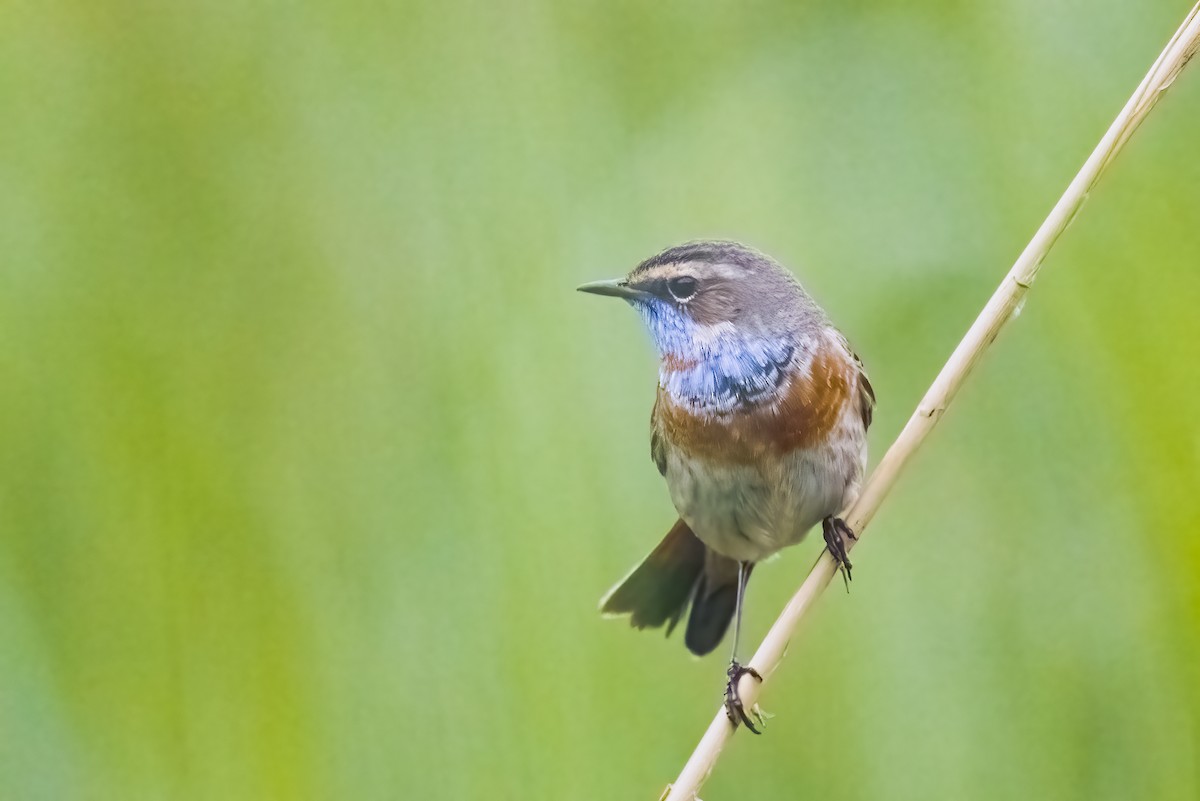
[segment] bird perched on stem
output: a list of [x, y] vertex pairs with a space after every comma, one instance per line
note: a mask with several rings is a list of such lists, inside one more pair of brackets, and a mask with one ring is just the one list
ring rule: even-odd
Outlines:
[[724, 700], [729, 719], [759, 733], [737, 695], [739, 679], [746, 673], [762, 678], [737, 660], [745, 586], [755, 564], [796, 543], [819, 521], [826, 544], [848, 583], [852, 572], [846, 548], [855, 535], [837, 515], [857, 498], [866, 464], [867, 436], [876, 398], [860, 361], [823, 312], [790, 273], [766, 255], [734, 242], [702, 241], [671, 248], [641, 263], [625, 278], [584, 284], [579, 291], [624, 298], [641, 314], [660, 357], [659, 384], [651, 419], [651, 454], [680, 517], [659, 545], [601, 600], [605, 614], [629, 614], [635, 628], [666, 626], [668, 635], [690, 607], [684, 643], [695, 655], [707, 654], [718, 645], [733, 620], [734, 640]]

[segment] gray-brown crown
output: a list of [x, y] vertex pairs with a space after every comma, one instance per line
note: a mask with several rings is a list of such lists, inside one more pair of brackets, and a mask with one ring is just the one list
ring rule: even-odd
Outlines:
[[757, 333], [797, 332], [826, 324], [825, 315], [807, 294], [793, 275], [770, 257], [754, 249], [733, 241], [696, 241], [670, 248], [639, 264], [626, 278], [627, 286], [652, 294], [671, 304], [700, 324], [709, 325], [729, 321], [745, 331]]

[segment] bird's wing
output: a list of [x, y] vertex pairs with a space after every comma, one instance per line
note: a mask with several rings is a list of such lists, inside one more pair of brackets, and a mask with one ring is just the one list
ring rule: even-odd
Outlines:
[[661, 475], [666, 476], [667, 460], [665, 445], [660, 432], [659, 417], [659, 397], [657, 393], [651, 416], [651, 457]]
[[851, 356], [857, 371], [857, 393], [860, 413], [865, 429], [870, 427], [873, 419], [873, 411], [876, 405], [876, 396], [872, 385], [867, 375], [863, 362], [850, 346], [844, 335], [837, 331], [838, 338], [845, 351]]
[[858, 368], [858, 387], [860, 410], [865, 429], [869, 428], [873, 419], [873, 413], [876, 403], [876, 396], [872, 385], [858, 356], [852, 352]]

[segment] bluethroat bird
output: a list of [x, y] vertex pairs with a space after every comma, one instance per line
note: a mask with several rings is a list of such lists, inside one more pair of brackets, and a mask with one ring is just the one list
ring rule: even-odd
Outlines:
[[640, 313], [659, 355], [659, 382], [651, 419], [651, 457], [666, 482], [679, 518], [659, 545], [600, 601], [603, 614], [628, 614], [635, 628], [666, 626], [668, 635], [691, 606], [683, 640], [692, 653], [703, 656], [716, 648], [733, 620], [735, 630], [724, 705], [731, 721], [758, 732], [738, 697], [738, 680], [745, 674], [760, 675], [737, 661], [745, 586], [755, 564], [802, 540], [817, 522], [848, 586], [851, 570], [846, 543], [856, 535], [837, 515], [857, 497], [864, 473], [875, 395], [860, 360], [795, 278], [770, 257], [735, 242], [700, 241], [671, 248], [641, 263], [625, 278], [584, 284], [579, 291], [625, 299]]

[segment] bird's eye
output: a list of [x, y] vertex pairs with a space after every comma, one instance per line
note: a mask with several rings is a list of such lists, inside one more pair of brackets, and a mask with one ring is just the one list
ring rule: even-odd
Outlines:
[[670, 279], [667, 283], [667, 288], [670, 293], [676, 300], [683, 301], [688, 299], [694, 295], [697, 291], [698, 283], [694, 277], [688, 276], [681, 276]]

